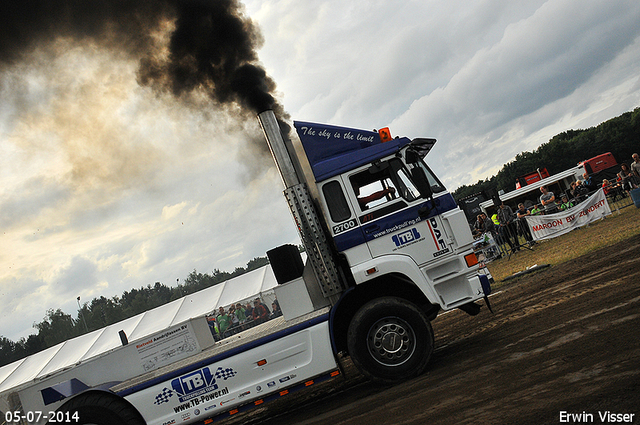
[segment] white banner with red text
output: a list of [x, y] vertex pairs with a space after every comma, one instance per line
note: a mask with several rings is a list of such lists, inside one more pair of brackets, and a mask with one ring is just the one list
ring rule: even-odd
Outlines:
[[581, 203], [567, 210], [552, 214], [535, 216], [527, 216], [526, 219], [531, 231], [534, 240], [548, 239], [559, 236], [579, 227], [580, 227], [611, 214], [611, 210], [605, 196], [603, 189], [601, 189]]

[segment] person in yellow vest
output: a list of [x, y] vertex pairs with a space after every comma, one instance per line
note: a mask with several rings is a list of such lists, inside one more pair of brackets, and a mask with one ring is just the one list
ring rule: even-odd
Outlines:
[[568, 199], [567, 195], [562, 195], [562, 203], [560, 206], [560, 210], [563, 211], [572, 208], [574, 205]]
[[498, 245], [501, 247], [505, 242], [501, 235], [499, 231], [500, 225], [500, 223], [498, 217], [497, 212], [491, 216], [491, 220], [494, 224], [494, 237]]
[[541, 204], [536, 204], [538, 205], [534, 205], [534, 207], [530, 210], [530, 214], [533, 216], [538, 215], [542, 215], [544, 214], [544, 210]]

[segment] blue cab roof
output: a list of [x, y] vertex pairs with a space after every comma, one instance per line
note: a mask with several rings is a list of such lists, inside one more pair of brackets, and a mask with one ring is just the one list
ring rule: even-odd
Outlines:
[[312, 169], [316, 182], [320, 182], [337, 175], [393, 153], [412, 142], [407, 138], [398, 138], [382, 143], [378, 132], [314, 123], [294, 121], [294, 125]]

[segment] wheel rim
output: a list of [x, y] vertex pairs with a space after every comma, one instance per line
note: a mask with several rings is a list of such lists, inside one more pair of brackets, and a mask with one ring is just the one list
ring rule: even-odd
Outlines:
[[397, 317], [386, 317], [375, 322], [369, 331], [367, 338], [367, 343], [368, 349], [372, 357], [379, 363], [385, 366], [398, 366], [404, 363], [411, 358], [415, 350], [415, 334], [411, 326], [405, 321]]

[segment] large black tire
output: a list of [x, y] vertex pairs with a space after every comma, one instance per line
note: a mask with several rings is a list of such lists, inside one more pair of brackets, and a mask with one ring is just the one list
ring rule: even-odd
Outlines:
[[392, 297], [383, 297], [369, 302], [359, 309], [349, 324], [347, 345], [349, 353], [356, 367], [366, 376], [375, 381], [386, 383], [397, 383], [420, 375], [425, 369], [433, 352], [434, 342], [432, 327], [425, 314], [415, 305], [403, 299]]
[[71, 415], [77, 413], [79, 418], [79, 422], [71, 421], [79, 425], [146, 425], [146, 423], [138, 411], [131, 406], [128, 402], [114, 395], [104, 392], [89, 392], [91, 393], [82, 394], [72, 399], [59, 408], [58, 411], [67, 412]]

